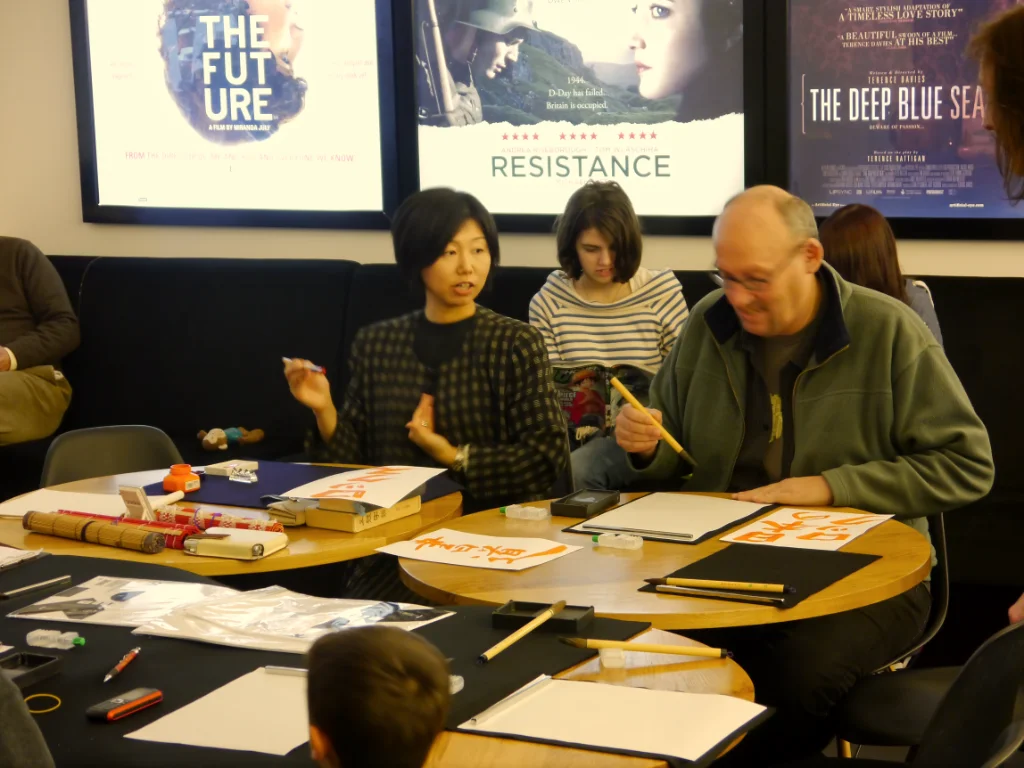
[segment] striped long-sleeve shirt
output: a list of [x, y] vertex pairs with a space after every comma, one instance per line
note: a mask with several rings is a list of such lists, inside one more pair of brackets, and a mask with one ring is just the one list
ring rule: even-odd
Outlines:
[[529, 319], [542, 335], [553, 365], [569, 363], [598, 363], [605, 366], [630, 365], [655, 373], [671, 349], [688, 314], [681, 285], [671, 270], [654, 271], [640, 268], [630, 282], [631, 294], [625, 298], [609, 305], [586, 301], [576, 291], [570, 278], [562, 271], [553, 272], [531, 302]]

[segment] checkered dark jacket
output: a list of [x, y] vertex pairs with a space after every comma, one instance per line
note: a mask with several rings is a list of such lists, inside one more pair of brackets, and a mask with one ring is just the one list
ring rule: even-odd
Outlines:
[[470, 445], [467, 471], [453, 475], [468, 491], [467, 507], [484, 508], [545, 498], [569, 460], [565, 428], [552, 386], [550, 364], [542, 338], [535, 328], [480, 307], [460, 354], [442, 365], [434, 377], [413, 352], [414, 337], [422, 311], [365, 327], [356, 335], [349, 359], [351, 376], [333, 440], [324, 445], [315, 429], [306, 450], [317, 461], [379, 465], [440, 466], [409, 439], [406, 427], [423, 393], [432, 385], [435, 396], [435, 429], [453, 445]]

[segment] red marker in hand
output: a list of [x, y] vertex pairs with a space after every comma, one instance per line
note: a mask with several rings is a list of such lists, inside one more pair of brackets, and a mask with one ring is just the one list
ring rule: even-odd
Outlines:
[[111, 669], [104, 678], [103, 683], [107, 682], [124, 670], [125, 667], [140, 653], [141, 649], [140, 647], [136, 647], [127, 653], [114, 668]]

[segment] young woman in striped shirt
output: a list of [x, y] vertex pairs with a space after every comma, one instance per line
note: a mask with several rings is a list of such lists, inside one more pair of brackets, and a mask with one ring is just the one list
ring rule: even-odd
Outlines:
[[[627, 195], [616, 182], [591, 182], [574, 192], [556, 226], [556, 243], [561, 270], [554, 271], [530, 303], [530, 323], [540, 331], [553, 366], [566, 367], [587, 363], [610, 367], [629, 364], [654, 376], [673, 345], [688, 312], [679, 281], [671, 270], [651, 270], [641, 267], [642, 239], [639, 221]], [[610, 435], [594, 437], [571, 454], [573, 478], [576, 489], [614, 489], [626, 486], [632, 478], [625, 454]]]

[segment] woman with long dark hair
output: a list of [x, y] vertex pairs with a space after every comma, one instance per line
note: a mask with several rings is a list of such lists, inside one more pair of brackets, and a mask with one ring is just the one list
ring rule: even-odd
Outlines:
[[932, 332], [938, 342], [942, 344], [941, 330], [929, 289], [923, 281], [903, 277], [900, 267], [895, 237], [888, 222], [880, 212], [868, 206], [856, 204], [837, 209], [822, 225], [819, 231], [825, 259], [846, 280], [886, 294], [907, 304], [919, 315]]
[[[981, 28], [971, 43], [970, 51], [980, 64], [981, 83], [985, 98], [985, 126], [995, 134], [998, 166], [1003, 177], [1006, 192], [1010, 200], [1017, 202], [1024, 200], [1024, 6], [1015, 6]], [[1009, 618], [1012, 623], [1024, 621], [1024, 595], [1009, 609]]]

